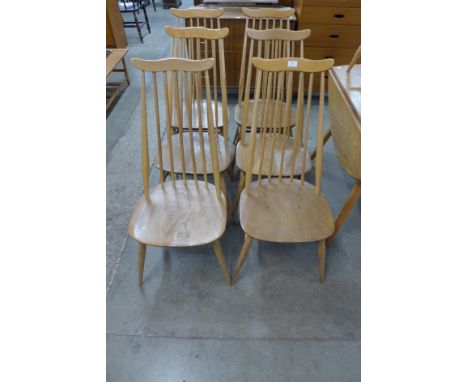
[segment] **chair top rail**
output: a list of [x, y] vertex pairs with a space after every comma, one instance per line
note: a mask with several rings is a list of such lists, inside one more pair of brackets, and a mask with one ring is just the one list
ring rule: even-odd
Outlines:
[[215, 40], [225, 38], [229, 33], [229, 28], [213, 29], [202, 27], [178, 27], [166, 26], [165, 31], [169, 36], [177, 38], [200, 38], [210, 40]]
[[257, 40], [269, 40], [292, 41], [300, 41], [304, 40], [309, 37], [311, 33], [310, 29], [306, 29], [298, 31], [294, 31], [286, 29], [269, 29], [259, 30], [255, 29], [247, 28], [246, 33], [248, 37]]
[[187, 19], [192, 18], [218, 18], [224, 14], [224, 8], [209, 8], [211, 9], [203, 8], [197, 8], [193, 8], [183, 9], [171, 8], [171, 13], [175, 16], [181, 18]]
[[253, 57], [253, 63], [254, 67], [261, 70], [269, 72], [279, 72], [283, 71], [294, 72], [301, 72], [314, 73], [328, 70], [334, 66], [334, 59], [313, 60], [295, 57], [291, 57], [272, 59], [266, 59], [257, 57]]

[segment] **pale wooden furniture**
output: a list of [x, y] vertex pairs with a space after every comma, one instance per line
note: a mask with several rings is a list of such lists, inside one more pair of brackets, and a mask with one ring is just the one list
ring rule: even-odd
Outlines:
[[[335, 223], [335, 233], [328, 239], [327, 244], [332, 241], [348, 215], [360, 197], [361, 187], [361, 65], [337, 66], [330, 71], [329, 88], [329, 103], [330, 125], [332, 135], [336, 154], [343, 168], [349, 176], [355, 180], [355, 184], [350, 193]], [[352, 61], [356, 62], [360, 53], [360, 47], [359, 52]]]
[[[130, 85], [127, 69], [125, 61], [125, 56], [128, 50], [129, 49], [107, 49], [108, 54], [106, 58], [106, 78], [113, 72], [120, 72], [124, 73], [125, 77], [125, 81], [117, 82], [107, 82], [106, 85], [106, 111], [110, 107], [116, 98], [122, 91], [126, 85]], [[122, 63], [122, 68], [117, 67], [119, 63]]]
[[[224, 39], [229, 33], [228, 28], [214, 29], [199, 27], [192, 27], [178, 28], [166, 26], [165, 31], [172, 38], [173, 56], [197, 60], [209, 58], [213, 58], [214, 64], [210, 72], [212, 80], [210, 91], [210, 97], [214, 111], [214, 126], [221, 134], [216, 136], [219, 142], [220, 154], [219, 152], [220, 171], [230, 171], [230, 166], [233, 156], [233, 150], [228, 140], [228, 134], [229, 120], [224, 57]], [[173, 147], [175, 151], [183, 150], [183, 146], [179, 142], [179, 138], [183, 135], [182, 142], [193, 138], [195, 147], [195, 160], [200, 169], [202, 148], [208, 138], [206, 134], [207, 126], [207, 99], [202, 99], [199, 105], [193, 94], [181, 94], [181, 103], [184, 97], [186, 102], [191, 102], [190, 108], [191, 112], [180, 115], [172, 113], [171, 125], [178, 134], [173, 135], [174, 142]], [[206, 133], [193, 137], [191, 130], [197, 130], [201, 128]], [[199, 106], [201, 110], [199, 123], [191, 123], [196, 120]], [[223, 190], [228, 196], [223, 172], [222, 177]], [[185, 79], [179, 74], [177, 81], [179, 87]], [[190, 173], [194, 173], [193, 167], [189, 165], [185, 170]], [[211, 173], [212, 169], [208, 159], [208, 172]], [[171, 93], [175, 87], [175, 82], [170, 88]], [[175, 168], [175, 172], [180, 172], [180, 168]], [[192, 93], [196, 87], [192, 86]], [[189, 80], [194, 81], [194, 76]], [[168, 172], [168, 167], [163, 169]], [[187, 150], [187, 144], [184, 149]]]
[[[360, 45], [354, 54], [349, 65], [346, 69], [348, 73], [353, 67], [360, 59], [361, 55], [361, 47]], [[324, 135], [324, 146], [326, 143], [330, 138], [332, 134], [332, 130], [328, 129]], [[312, 161], [315, 157], [316, 153], [315, 149], [311, 156]], [[359, 105], [360, 103], [360, 79], [359, 81]], [[359, 77], [360, 75], [360, 68], [359, 70]], [[353, 95], [353, 92], [349, 93]]]
[[[250, 99], [252, 71], [252, 59], [255, 53], [255, 57], [276, 58], [288, 56], [295, 56], [293, 47], [293, 43], [289, 42], [288, 38], [292, 38], [292, 35], [286, 36], [284, 34], [272, 35], [272, 33], [265, 35], [256, 34], [255, 30], [284, 29], [288, 30], [292, 28], [291, 18], [294, 14], [294, 9], [290, 8], [242, 8], [242, 12], [245, 17], [245, 25], [243, 39], [243, 43], [238, 84], [238, 99], [235, 111], [235, 118], [238, 125], [234, 139], [234, 144], [238, 143], [240, 136], [240, 128], [244, 117], [250, 116], [247, 126], [250, 130], [251, 112], [249, 116], [249, 110], [252, 105]], [[257, 41], [256, 47], [254, 46]]]
[[[333, 214], [321, 191], [324, 108], [325, 86], [325, 74], [333, 65], [333, 59], [317, 60], [317, 61], [298, 58], [287, 58], [271, 59], [253, 58], [253, 64], [257, 69], [255, 85], [253, 129], [256, 128], [256, 117], [259, 112], [260, 95], [265, 85], [271, 102], [266, 104], [266, 116], [270, 111], [275, 116], [272, 130], [262, 127], [261, 135], [252, 134], [249, 143], [245, 188], [242, 192], [240, 200], [240, 224], [245, 233], [245, 238], [233, 277], [234, 283], [237, 279], [253, 239], [289, 243], [318, 241], [319, 267], [320, 282], [324, 282], [325, 270], [325, 241], [334, 231]], [[295, 76], [298, 83], [296, 131], [291, 158], [293, 165], [298, 162], [301, 169], [299, 179], [295, 178], [293, 173], [285, 174], [284, 170], [286, 142], [290, 139], [287, 128], [279, 122], [282, 108], [278, 106], [281, 94], [273, 89], [273, 73], [278, 73], [279, 83], [286, 81], [288, 85], [286, 94], [287, 114], [290, 113], [293, 100], [293, 83]], [[317, 153], [315, 177], [315, 186], [305, 181], [306, 164], [309, 157], [306, 149], [308, 141], [311, 116], [318, 116], [317, 131]], [[312, 110], [312, 89], [314, 77], [320, 80], [320, 94], [318, 110]], [[273, 177], [272, 151], [276, 144], [280, 148], [279, 169], [278, 177]], [[253, 178], [254, 165], [259, 161], [259, 172], [255, 181]], [[263, 172], [263, 163], [268, 160], [267, 171]], [[273, 141], [271, 147], [266, 146], [267, 138]]]
[[[219, 18], [221, 28], [227, 27], [229, 30], [229, 34], [225, 40], [226, 83], [229, 93], [237, 94], [239, 83], [240, 70], [245, 29], [247, 16], [242, 12], [242, 7], [225, 5], [222, 9], [224, 9], [224, 13]], [[293, 12], [289, 11], [290, 17], [288, 17], [290, 25], [290, 29], [294, 29], [296, 19]], [[200, 5], [194, 9], [209, 9], [207, 10], [217, 9], [218, 5]], [[285, 28], [286, 23], [283, 21], [283, 28]], [[276, 7], [275, 10], [280, 9], [286, 9]], [[191, 26], [187, 23], [186, 21], [186, 26]], [[263, 10], [266, 6], [262, 6]], [[207, 20], [207, 28], [209, 24]]]
[[[236, 121], [238, 125], [238, 132], [235, 139], [236, 147], [235, 163], [240, 173], [240, 179], [236, 195], [230, 212], [231, 216], [236, 207], [245, 183], [245, 175], [247, 164], [247, 151], [248, 145], [246, 134], [251, 131], [253, 112], [253, 101], [250, 97], [250, 92], [242, 89], [250, 89], [254, 70], [252, 62], [254, 56], [272, 59], [277, 58], [294, 56], [295, 51], [299, 51], [299, 57], [303, 57], [304, 47], [304, 41], [310, 34], [310, 30], [294, 31], [283, 29], [276, 29], [260, 30], [246, 29], [248, 55], [247, 60], [247, 67], [246, 82], [245, 86], [240, 85], [240, 93], [244, 91], [244, 97], [236, 107]], [[288, 85], [293, 86], [292, 82], [288, 84], [283, 78], [283, 83], [279, 82], [279, 73], [275, 72], [272, 76], [272, 86], [279, 95], [278, 102], [278, 111], [281, 107], [280, 118], [281, 127], [288, 129], [288, 136], [293, 134], [292, 128], [296, 123], [296, 107], [292, 105], [290, 114], [286, 115], [287, 105], [284, 95]], [[266, 102], [274, 102], [267, 97], [266, 86], [266, 78], [264, 78], [262, 91], [260, 95], [256, 125], [257, 134], [265, 126], [268, 130], [272, 127], [276, 117], [271, 113], [264, 113]], [[290, 137], [285, 143], [285, 153], [284, 174], [290, 174], [299, 175], [301, 170], [298, 166], [292, 166], [291, 162], [294, 138]], [[278, 148], [266, 152], [274, 156], [270, 159], [273, 161], [272, 176], [279, 176], [279, 164], [280, 152]], [[254, 163], [253, 174], [259, 174], [259, 163]], [[309, 171], [312, 167], [309, 157], [306, 162], [306, 171]], [[272, 146], [272, 142], [267, 138], [266, 147]], [[266, 166], [268, 160], [262, 165]], [[262, 172], [266, 173], [265, 167]]]
[[171, 8], [171, 14], [177, 17], [178, 21], [181, 20], [183, 21], [183, 25], [179, 25], [177, 26], [196, 27], [215, 28], [220, 29], [221, 27], [219, 17], [224, 14], [224, 8], [207, 8], [191, 7], [193, 8], [181, 9]]
[[[333, 58], [335, 61], [335, 65], [344, 65], [349, 63], [354, 53], [361, 42], [361, 0], [294, 0], [294, 7], [296, 11], [298, 29], [302, 29], [311, 28], [311, 34], [305, 43], [305, 50], [304, 57], [311, 59]], [[318, 91], [317, 85], [313, 90]]]
[[[198, 148], [201, 152], [199, 164], [195, 159], [195, 147], [193, 139], [183, 142], [182, 135], [178, 133], [180, 148], [187, 142], [190, 155], [185, 155], [185, 150], [174, 151], [171, 128], [166, 128], [166, 135], [163, 140], [163, 127], [168, 125], [173, 111], [181, 119], [183, 114], [193, 105], [188, 95], [195, 93], [196, 103], [200, 103], [205, 88], [207, 104], [211, 105], [210, 84], [210, 71], [214, 64], [214, 59], [192, 60], [173, 58], [150, 61], [134, 58], [132, 62], [133, 66], [141, 71], [141, 104], [142, 169], [144, 194], [138, 202], [131, 218], [128, 231], [130, 236], [139, 242], [138, 285], [142, 285], [143, 272], [147, 245], [166, 247], [178, 247], [195, 246], [212, 243], [217, 259], [227, 281], [230, 285], [230, 277], [219, 240], [225, 229], [226, 223], [226, 199], [221, 190], [220, 168], [218, 155], [219, 147], [211, 107], [207, 107], [207, 130], [208, 140]], [[146, 72], [151, 73], [151, 79], [157, 141], [156, 163], [160, 171], [158, 185], [151, 189], [149, 179], [150, 171], [148, 138], [148, 126], [147, 109]], [[209, 160], [215, 184], [208, 183], [208, 161]], [[182, 179], [176, 179], [175, 167], [177, 162], [182, 172]], [[188, 179], [187, 167], [189, 162], [193, 169], [194, 175], [193, 179]], [[170, 170], [170, 179], [166, 181], [163, 170], [167, 165]], [[161, 107], [165, 107], [166, 121], [160, 121]], [[186, 103], [180, 102], [182, 93], [187, 94]], [[178, 85], [178, 76], [180, 72], [185, 80]], [[163, 91], [158, 91], [158, 81], [162, 82]], [[195, 124], [201, 124], [199, 113]], [[204, 132], [199, 128], [200, 138]], [[206, 86], [202, 86], [202, 77]], [[172, 95], [169, 94], [172, 83]], [[159, 101], [164, 98], [164, 105]], [[204, 178], [199, 180], [197, 174]]]

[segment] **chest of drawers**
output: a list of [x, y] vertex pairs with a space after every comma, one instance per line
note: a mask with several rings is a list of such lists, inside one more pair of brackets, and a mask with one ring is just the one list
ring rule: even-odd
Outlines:
[[[297, 22], [297, 29], [311, 29], [311, 34], [305, 43], [304, 54], [306, 58], [312, 59], [335, 58], [335, 65], [346, 65], [350, 63], [354, 53], [361, 43], [360, 32], [361, 17], [360, 0], [294, 0], [294, 6], [296, 10]], [[318, 89], [318, 82], [314, 86]]]

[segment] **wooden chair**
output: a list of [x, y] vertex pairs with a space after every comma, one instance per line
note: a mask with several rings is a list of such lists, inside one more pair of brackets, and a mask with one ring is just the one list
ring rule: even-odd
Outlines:
[[[310, 30], [293, 31], [285, 29], [276, 29], [260, 30], [246, 29], [248, 49], [248, 58], [246, 88], [250, 89], [251, 79], [254, 74], [254, 69], [252, 63], [254, 52], [256, 56], [269, 59], [294, 56], [297, 47], [300, 59], [304, 57], [304, 40], [310, 36]], [[250, 98], [250, 92], [246, 91], [243, 101], [244, 107], [236, 107], [236, 121], [240, 126], [240, 138], [236, 146], [235, 163], [240, 172], [240, 178], [236, 195], [230, 213], [231, 215], [237, 206], [241, 192], [245, 184], [245, 178], [248, 144], [245, 136], [251, 130], [253, 110], [253, 102]], [[264, 122], [262, 113], [266, 100], [266, 73], [264, 73], [263, 86], [259, 101], [259, 109], [256, 127], [258, 133], [265, 123], [267, 129], [272, 128], [273, 114], [266, 115]], [[289, 162], [293, 148], [293, 137], [286, 142], [286, 153], [285, 174], [289, 175], [291, 171], [296, 175], [300, 175], [300, 167], [292, 168]], [[272, 87], [278, 92], [279, 101], [283, 108], [283, 116], [287, 105], [283, 98], [287, 84], [283, 81], [281, 88], [277, 88], [279, 73], [275, 72], [272, 76]], [[296, 112], [294, 104], [291, 108], [291, 114], [285, 121], [284, 128], [288, 129], [288, 135], [292, 135], [292, 128], [296, 122]], [[277, 163], [281, 152], [277, 151], [272, 153], [275, 157], [273, 163]], [[306, 171], [309, 171], [312, 167], [309, 157], [306, 162]], [[278, 166], [274, 166], [272, 176], [278, 176], [279, 172]], [[260, 172], [257, 163], [253, 170], [254, 175]], [[266, 173], [265, 167], [261, 172]], [[272, 143], [267, 141], [267, 145]]]
[[[212, 103], [211, 107], [214, 111], [214, 126], [221, 134], [216, 136], [219, 142], [220, 154], [219, 158], [220, 162], [221, 179], [223, 192], [228, 196], [223, 172], [230, 170], [230, 165], [233, 158], [233, 150], [228, 140], [228, 131], [229, 123], [224, 56], [224, 49], [223, 40], [229, 33], [228, 28], [216, 29], [211, 29], [200, 27], [177, 28], [166, 26], [165, 31], [172, 39], [180, 41], [174, 45], [179, 47], [179, 51], [174, 55], [177, 57], [197, 60], [211, 58], [215, 61], [211, 72], [213, 80], [210, 92], [214, 96], [210, 98]], [[183, 134], [183, 141], [187, 141], [192, 135], [190, 129], [195, 130], [201, 127], [205, 142], [208, 138], [206, 118], [208, 98], [201, 100], [200, 104], [194, 99], [193, 94], [189, 94], [192, 103], [191, 108], [193, 114], [186, 113], [181, 116], [173, 112], [171, 122], [174, 133], [173, 137], [175, 150], [179, 150], [179, 134]], [[201, 106], [201, 125], [192, 127], [189, 118], [194, 120]], [[193, 139], [196, 148], [202, 143], [196, 134]], [[195, 155], [196, 163], [201, 167], [201, 155]], [[179, 73], [178, 84], [180, 85], [184, 80]], [[192, 174], [194, 169], [190, 166], [185, 170]], [[181, 172], [182, 168], [176, 168], [176, 172]], [[201, 153], [203, 150], [196, 149], [196, 153]], [[210, 165], [207, 172], [211, 173]], [[195, 88], [192, 83], [192, 93]], [[168, 171], [168, 167], [163, 170]], [[191, 81], [195, 80], [193, 76]], [[180, 94], [184, 97], [188, 96]]]
[[[134, 21], [124, 21], [124, 27], [129, 27], [133, 28], [134, 27], [137, 29], [141, 43], [144, 43], [141, 28], [146, 24], [149, 33], [151, 33], [150, 27], [146, 10], [146, 3], [142, 0], [118, 0], [119, 7], [120, 13], [132, 13], [133, 15]], [[141, 9], [144, 15], [145, 22], [139, 20], [137, 15]]]
[[[273, 113], [273, 129], [267, 129], [262, 124], [261, 135], [252, 134], [249, 142], [245, 190], [242, 191], [240, 202], [240, 224], [245, 233], [245, 238], [233, 277], [234, 283], [237, 279], [253, 239], [275, 242], [296, 243], [301, 242], [318, 241], [319, 267], [320, 281], [324, 282], [325, 270], [325, 240], [334, 232], [334, 224], [332, 212], [321, 192], [325, 72], [333, 66], [334, 59], [327, 59], [314, 61], [300, 58], [289, 58], [271, 59], [253, 58], [253, 65], [257, 68], [253, 112], [252, 129], [256, 128], [257, 117], [260, 111], [260, 95], [265, 85], [268, 96], [263, 116]], [[286, 95], [286, 115], [291, 111], [294, 74], [298, 77], [298, 85], [296, 131], [291, 159], [293, 167], [298, 162], [301, 168], [300, 179], [296, 179], [292, 173], [285, 175], [285, 148], [289, 135], [286, 127], [281, 128], [278, 121], [285, 120], [282, 107], [279, 107], [280, 94], [273, 89], [273, 73], [278, 73], [279, 83], [286, 79], [288, 85]], [[308, 140], [311, 111], [313, 80], [316, 72], [320, 78], [320, 96], [317, 114], [311, 114], [318, 116], [317, 133], [317, 157], [314, 186], [304, 180], [308, 155], [306, 148]], [[274, 178], [274, 151], [278, 146], [281, 152], [278, 177]], [[253, 180], [254, 170], [257, 162], [259, 170], [256, 181]], [[267, 162], [267, 172], [263, 173], [263, 162]], [[269, 147], [266, 143], [268, 135], [272, 143]], [[304, 115], [304, 95], [306, 99], [305, 118]], [[303, 89], [307, 82], [307, 91]]]
[[[201, 27], [214, 29], [215, 28], [220, 29], [220, 18], [224, 13], [224, 8], [200, 8], [192, 7], [194, 8], [181, 9], [171, 8], [171, 14], [177, 17], [177, 26], [188, 27]], [[179, 21], [183, 21], [183, 25], [179, 25]]]
[[[248, 58], [247, 53], [249, 38], [248, 29], [256, 30], [275, 29], [291, 29], [292, 24], [290, 19], [296, 11], [292, 8], [283, 8], [279, 9], [271, 8], [247, 8], [243, 7], [242, 11], [246, 18], [239, 81], [238, 100], [235, 111], [235, 119], [238, 124], [234, 139], [236, 145], [240, 138], [240, 127], [242, 123], [243, 109], [245, 103], [248, 108], [252, 106], [252, 102], [245, 101], [247, 95], [250, 96], [251, 86], [251, 71], [252, 63]], [[284, 49], [280, 49], [280, 44], [279, 42], [271, 48], [272, 52], [270, 56], [265, 58], [272, 58], [288, 56], [296, 55], [290, 51], [286, 51], [287, 47], [284, 43]], [[257, 47], [256, 56], [262, 57], [262, 52], [265, 53], [260, 43]], [[249, 52], [253, 52], [252, 41]], [[270, 51], [270, 47], [266, 48], [266, 43], [264, 49]], [[249, 130], [251, 125], [248, 124]]]
[[[202, 129], [199, 129], [200, 137], [200, 145], [196, 148], [191, 134], [187, 140], [183, 140], [180, 133], [178, 143], [182, 149], [176, 151], [171, 128], [166, 128], [166, 136], [164, 140], [161, 126], [169, 126], [173, 109], [180, 121], [185, 110], [190, 109], [192, 104], [190, 97], [194, 85], [196, 101], [200, 105], [204, 88], [208, 104], [211, 105], [209, 70], [214, 66], [214, 59], [190, 60], [173, 58], [150, 61], [134, 58], [131, 62], [135, 68], [141, 71], [142, 169], [144, 194], [135, 207], [129, 226], [129, 235], [139, 242], [138, 285], [142, 285], [143, 272], [147, 245], [163, 247], [178, 247], [195, 246], [212, 243], [217, 259], [227, 281], [230, 285], [230, 277], [219, 240], [226, 228], [226, 199], [221, 190], [221, 183], [219, 163], [219, 148], [213, 121], [213, 112], [208, 105], [206, 118], [208, 140], [202, 137]], [[151, 73], [157, 142], [157, 166], [159, 170], [159, 184], [154, 188], [150, 188], [149, 182], [150, 170], [148, 141], [146, 89], [145, 76], [146, 72]], [[166, 121], [160, 121], [160, 105], [157, 82], [158, 73], [162, 78], [165, 102]], [[201, 125], [201, 112], [193, 122], [189, 116], [189, 130], [192, 122], [196, 125]], [[163, 168], [170, 168], [170, 180], [165, 181]], [[200, 150], [201, 162], [197, 163], [195, 156], [195, 149]], [[210, 171], [213, 175], [214, 185], [207, 182]], [[176, 168], [182, 172], [182, 179], [176, 179]], [[185, 105], [181, 103], [180, 93], [186, 94]], [[178, 76], [181, 72], [184, 80], [179, 88]], [[188, 168], [194, 175], [193, 179], [188, 179]], [[174, 85], [170, 96], [171, 82]], [[198, 175], [203, 176], [202, 180], [198, 180]], [[204, 87], [202, 85], [202, 75], [204, 79]], [[184, 150], [184, 145], [188, 145], [188, 149]]]

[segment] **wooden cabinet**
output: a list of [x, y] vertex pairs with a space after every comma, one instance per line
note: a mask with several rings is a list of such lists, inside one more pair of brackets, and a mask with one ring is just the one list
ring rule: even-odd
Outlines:
[[[294, 6], [296, 10], [297, 22], [297, 29], [311, 29], [311, 34], [305, 43], [304, 53], [306, 58], [312, 59], [335, 58], [335, 65], [348, 65], [352, 58], [354, 53], [361, 43], [360, 32], [361, 17], [360, 0], [294, 0]], [[314, 85], [318, 88], [318, 82]]]

